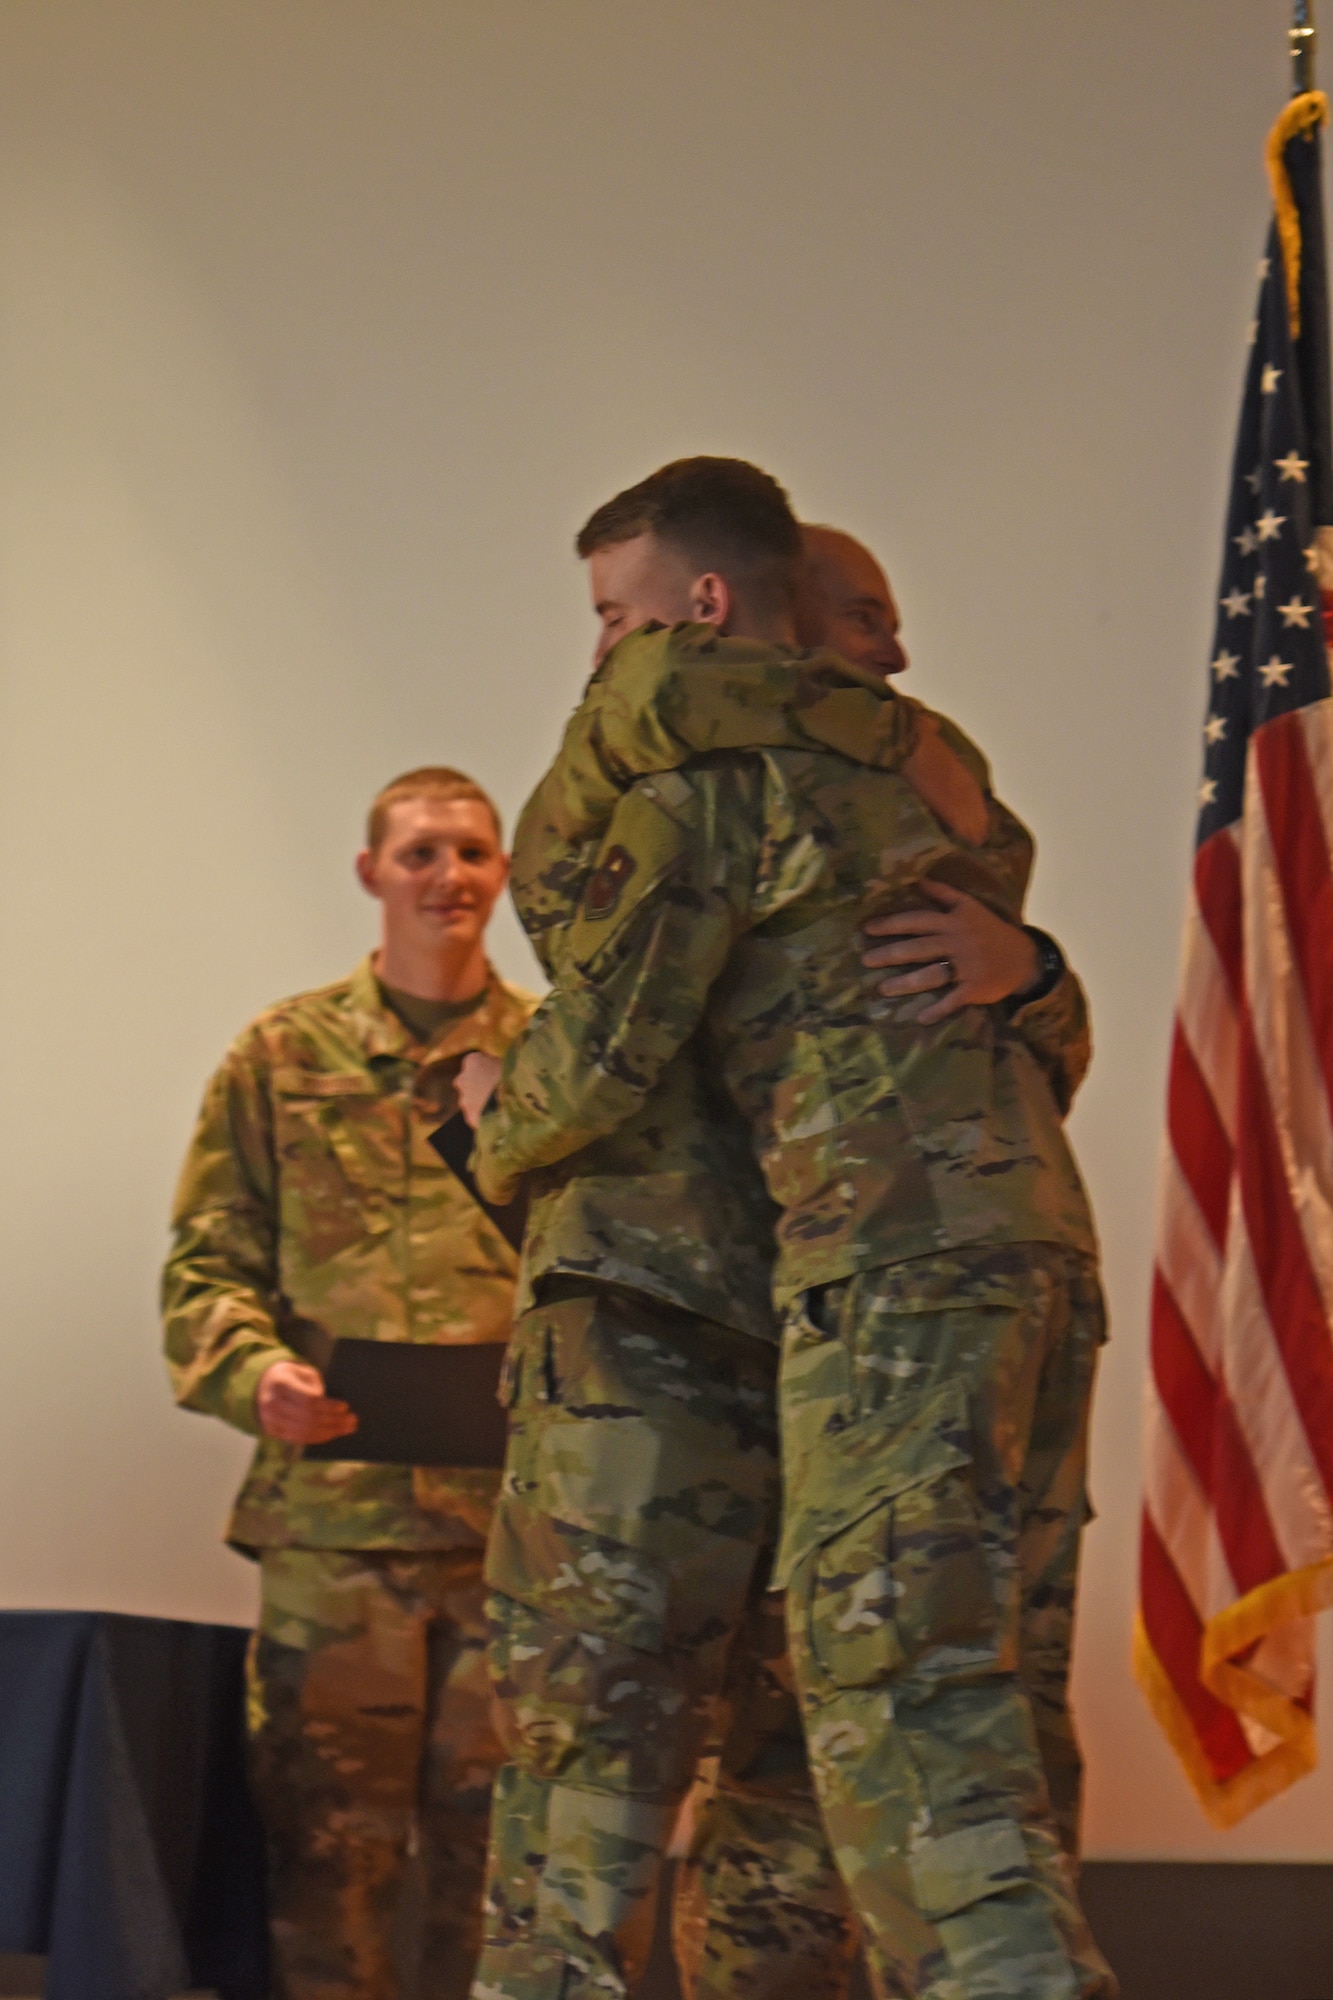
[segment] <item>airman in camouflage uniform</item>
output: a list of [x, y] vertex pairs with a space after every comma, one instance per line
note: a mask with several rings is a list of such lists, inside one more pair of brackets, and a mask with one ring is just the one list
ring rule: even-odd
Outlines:
[[[774, 1329], [770, 1302], [771, 1212], [741, 1123], [687, 1049], [665, 1069], [639, 1111], [614, 1133], [533, 1179], [520, 1299], [529, 1303], [515, 1336], [509, 1465], [489, 1561], [497, 1688], [514, 1721], [515, 1761], [497, 1780], [487, 1942], [475, 1991], [525, 2000], [596, 1984], [601, 1992], [632, 1987], [645, 1962], [660, 1860], [682, 1793], [719, 1712], [730, 1721], [672, 1909], [676, 1959], [687, 1993], [817, 1998], [844, 1992], [857, 1937], [815, 1802], [774, 1599], [765, 1595], [777, 1524]], [[516, 828], [513, 885], [518, 910], [549, 973], [558, 975], [562, 942], [599, 841], [579, 845], [616, 793], [596, 801], [596, 752], [572, 731], [565, 748], [585, 771], [586, 783], [541, 785]], [[1077, 980], [1067, 974], [1054, 995], [1023, 1009], [1023, 1026], [1073, 1091], [1087, 1058], [1086, 1016]], [[624, 1598], [643, 1571], [676, 1619], [648, 1676], [644, 1629], [626, 1626]], [[837, 690], [842, 664], [827, 662], [831, 678], [814, 729], [859, 733], [882, 720], [876, 704], [847, 705]], [[725, 1364], [744, 1397], [738, 1408], [700, 1390]], [[911, 746], [912, 723], [880, 742], [894, 760]], [[598, 1578], [591, 1596], [574, 1586], [581, 1562]], [[569, 1664], [573, 1632], [584, 1652], [578, 1675]], [[770, 649], [750, 649], [751, 667], [770, 659]], [[614, 704], [619, 681], [595, 684]]]
[[[721, 1748], [721, 1781], [708, 1809], [706, 1850], [678, 1882], [672, 1923], [678, 1970], [691, 2000], [732, 1992], [767, 2000], [839, 2000], [856, 1948], [850, 1909], [818, 1819], [795, 1695], [784, 1683], [766, 1587], [776, 1540], [779, 1494], [776, 1418], [777, 1326], [771, 1300], [772, 1212], [742, 1121], [710, 1085], [692, 1049], [664, 1069], [638, 1113], [574, 1160], [532, 1176], [516, 1328], [508, 1374], [511, 1419], [505, 1485], [488, 1556], [493, 1668], [513, 1758], [496, 1777], [486, 1939], [474, 1993], [516, 2000], [573, 2000], [575, 1991], [629, 1992], [647, 1964], [661, 1868], [677, 1814], [706, 1747]], [[557, 970], [564, 903], [519, 871], [515, 899], [546, 971]], [[535, 840], [533, 808], [516, 829], [516, 855]], [[715, 1742], [724, 1705], [737, 1717], [725, 1744]]]
[[[898, 772], [912, 713], [874, 676], [679, 629], [624, 642], [579, 714], [545, 792], [547, 900], [581, 894], [577, 916], [561, 930], [557, 984], [506, 1062], [503, 1094], [479, 1130], [479, 1176], [494, 1199], [535, 1168], [551, 1169], [639, 1116], [660, 1075], [691, 1046], [710, 1062], [751, 1130], [778, 1215], [776, 1298], [785, 1315], [781, 1395], [786, 1502], [776, 1582], [789, 1588], [788, 1629], [824, 1818], [883, 1982], [938, 1999], [1020, 1993], [1035, 2000], [1115, 1991], [1078, 1908], [1042, 1758], [1065, 1744], [1068, 1621], [1083, 1497], [1087, 1402], [1102, 1323], [1091, 1216], [1060, 1128], [1069, 1070], [1032, 1049], [1004, 1009], [972, 1007], [927, 1028], [920, 1002], [872, 1000], [861, 964], [863, 921], [921, 900], [923, 882], [942, 880], [1017, 919], [1032, 859], [1027, 832], [995, 802], [985, 847], [951, 837]], [[533, 1458], [515, 1497], [546, 1514], [553, 1544], [579, 1524], [563, 1556], [569, 1581], [594, 1573], [620, 1648], [617, 1687], [637, 1702], [671, 1646], [671, 1565], [630, 1560], [610, 1518], [594, 1521], [575, 1432], [566, 1429]], [[579, 1745], [585, 1784], [610, 1786], [614, 1775]], [[989, 786], [983, 759], [952, 729], [949, 737]], [[641, 1793], [657, 1773], [644, 1764], [619, 1780]], [[609, 1870], [615, 1844], [609, 1819], [599, 1847]], [[652, 1602], [655, 1620], [638, 1626], [628, 1610]]]
[[[502, 1753], [492, 1725], [481, 1567], [500, 1471], [305, 1459], [299, 1444], [262, 1434], [227, 1530], [230, 1543], [261, 1563], [261, 1614], [249, 1661], [253, 1780], [272, 1855], [271, 1900], [279, 1989], [293, 2000], [385, 2000], [415, 1984], [426, 2000], [461, 2000], [477, 1957], [491, 1778]], [[167, 1357], [179, 1402], [260, 1434], [260, 1388], [277, 1364], [325, 1366], [338, 1337], [438, 1344], [504, 1343], [510, 1334], [517, 1257], [427, 1140], [456, 1107], [453, 1078], [464, 1050], [504, 1051], [535, 1004], [485, 965], [480, 932], [505, 876], [490, 806], [467, 780], [463, 791], [429, 786], [390, 798], [388, 843], [405, 831], [419, 847], [459, 823], [461, 860], [421, 922], [475, 931], [475, 953], [457, 1005], [385, 990], [369, 957], [347, 979], [272, 1007], [242, 1032], [209, 1085], [178, 1189], [164, 1291]], [[421, 1974], [396, 1963], [395, 1937], [408, 1854], [419, 1851], [422, 1891]], [[489, 843], [494, 889], [457, 889], [471, 843]]]

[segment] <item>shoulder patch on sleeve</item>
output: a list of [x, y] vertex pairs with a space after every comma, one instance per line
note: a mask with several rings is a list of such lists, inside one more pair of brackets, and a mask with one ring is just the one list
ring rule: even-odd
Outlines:
[[636, 871], [637, 861], [623, 845], [617, 844], [608, 850], [588, 880], [584, 893], [583, 912], [588, 919], [595, 920], [609, 917], [617, 907], [624, 889]]

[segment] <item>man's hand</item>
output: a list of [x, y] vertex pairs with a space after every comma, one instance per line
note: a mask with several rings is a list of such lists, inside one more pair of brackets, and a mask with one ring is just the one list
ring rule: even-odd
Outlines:
[[254, 1405], [263, 1434], [289, 1444], [314, 1445], [353, 1433], [359, 1422], [347, 1403], [325, 1397], [323, 1381], [317, 1370], [309, 1365], [278, 1360], [260, 1378]]
[[455, 1087], [460, 1107], [468, 1125], [475, 1131], [482, 1114], [498, 1083], [503, 1067], [499, 1058], [474, 1050], [465, 1055], [460, 1066]]
[[973, 845], [984, 845], [990, 831], [990, 814], [984, 793], [975, 778], [942, 737], [937, 718], [924, 710], [920, 715], [917, 746], [903, 764], [902, 773], [928, 807], [952, 834]]
[[926, 881], [920, 886], [935, 905], [868, 920], [865, 934], [895, 940], [869, 949], [861, 961], [867, 968], [916, 967], [880, 982], [878, 992], [890, 998], [944, 989], [942, 996], [916, 1017], [925, 1024], [937, 1022], [967, 1006], [996, 1003], [1035, 984], [1041, 970], [1035, 943], [1022, 929], [1003, 920], [977, 899], [945, 884]]

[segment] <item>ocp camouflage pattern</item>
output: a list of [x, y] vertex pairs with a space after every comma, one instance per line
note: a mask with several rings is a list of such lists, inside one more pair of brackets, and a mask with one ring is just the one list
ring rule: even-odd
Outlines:
[[[516, 1268], [514, 1252], [429, 1144], [429, 1133], [457, 1108], [452, 1079], [467, 1048], [502, 1054], [532, 1012], [533, 999], [493, 975], [480, 1009], [450, 1023], [423, 1050], [385, 1004], [367, 958], [348, 979], [279, 1004], [260, 1016], [236, 1041], [208, 1087], [175, 1199], [172, 1248], [163, 1279], [166, 1352], [178, 1401], [256, 1434], [254, 1396], [260, 1375], [277, 1355], [325, 1366], [336, 1337], [438, 1343], [501, 1342], [511, 1329]], [[491, 1469], [410, 1468], [345, 1461], [305, 1462], [298, 1448], [261, 1438], [227, 1532], [236, 1547], [444, 1549], [483, 1543], [500, 1475]]]
[[[1050, 1241], [1093, 1252], [1091, 1215], [1059, 1123], [1086, 1046], [1085, 1018], [1069, 986], [1048, 1015], [1072, 1033], [1068, 1086], [1052, 1090], [1049, 1044], [1041, 1062], [1004, 1008], [969, 1008], [931, 1027], [918, 1019], [926, 1001], [879, 999], [861, 964], [861, 927], [868, 915], [914, 907], [927, 880], [948, 881], [1017, 920], [1031, 862], [1031, 840], [1011, 814], [993, 804], [994, 839], [977, 849], [949, 835], [900, 774], [837, 752], [768, 748], [701, 755], [679, 768], [640, 777], [621, 793], [602, 838], [635, 861], [612, 911], [582, 907], [559, 936], [559, 980], [507, 1058], [503, 1090], [481, 1123], [477, 1156], [482, 1186], [501, 1199], [525, 1171], [569, 1160], [636, 1115], [685, 1047], [724, 1087], [752, 1132], [770, 1195], [780, 1209], [777, 1296], [964, 1242]], [[644, 720], [664, 664], [714, 701], [708, 665], [671, 666], [680, 631], [642, 634], [610, 656], [634, 695], [612, 711], [598, 683], [598, 770], [654, 754], [657, 738]], [[797, 658], [785, 664], [795, 708], [805, 669]], [[761, 693], [769, 701], [780, 662], [767, 668]], [[770, 745], [781, 718], [766, 714], [763, 736]], [[895, 702], [856, 683], [849, 693]]]
[[[1048, 1288], [1052, 1327], [1091, 1246], [1091, 1222], [1058, 1125], [1086, 1057], [1085, 1017], [1065, 992], [1049, 1015], [1076, 1028], [1072, 1053], [1035, 1057], [1005, 1009], [976, 1010], [935, 1032], [917, 1020], [922, 1004], [877, 1002], [860, 962], [859, 927], [871, 910], [912, 907], [928, 874], [973, 891], [1007, 916], [1018, 914], [1032, 853], [1025, 830], [992, 802], [992, 841], [982, 850], [952, 842], [895, 770], [796, 742], [753, 750], [710, 750], [636, 777], [635, 749], [649, 697], [622, 703], [628, 746], [600, 723], [585, 794], [551, 840], [535, 903], [557, 986], [507, 1063], [503, 1099], [483, 1121], [478, 1163], [494, 1194], [528, 1167], [566, 1160], [574, 1173], [597, 1140], [646, 1101], [683, 1046], [720, 1079], [758, 1136], [771, 1194], [785, 1206], [781, 1280], [792, 1311], [842, 1279], [870, 1287], [889, 1271], [900, 1288], [944, 1250], [952, 1254], [953, 1320], [984, 1354], [986, 1316], [969, 1283], [972, 1262], [1002, 1256], [1027, 1273], [1063, 1258], [1068, 1284]], [[949, 2000], [1022, 1992], [1038, 2000], [1110, 1994], [1114, 1987], [1081, 1921], [1043, 1767], [1043, 1751], [1061, 1758], [1071, 1822], [1078, 1788], [1062, 1700], [1060, 1594], [1071, 1581], [1083, 1508], [1066, 1504], [1070, 1458], [1057, 1417], [1086, 1417], [1086, 1386], [1049, 1413], [1041, 1537], [1027, 1545], [1049, 1616], [1032, 1647], [987, 1652], [972, 1628], [998, 1625], [985, 1546], [960, 1530], [958, 1480], [918, 1479], [917, 1540], [960, 1555], [926, 1605], [923, 1642], [939, 1664], [936, 1693], [955, 1694], [942, 1665], [961, 1644], [962, 1680], [1007, 1687], [1009, 1706], [978, 1733], [967, 1713], [934, 1715], [922, 1733], [941, 1783], [937, 1818], [905, 1817], [907, 1733], [896, 1723], [899, 1655], [873, 1638], [885, 1624], [884, 1556], [851, 1567], [831, 1622], [865, 1672], [820, 1718], [814, 1770], [841, 1877], [870, 1932], [881, 1989]], [[774, 1879], [775, 1855], [800, 1848], [798, 1814], [770, 1846], [727, 1856], [729, 1831], [756, 1825], [733, 1792], [705, 1831], [686, 1884], [718, 1891], [721, 1920], [683, 1905], [681, 1937], [690, 1977], [743, 1977], [756, 1916], [744, 1883]], [[593, 1824], [570, 1885], [633, 1905], [663, 1826], [630, 1824]], [[613, 1967], [587, 1946], [601, 1903], [574, 1924], [563, 1966], [534, 1960], [477, 1992], [538, 2000], [572, 1975], [575, 1990], [623, 1990]], [[839, 1899], [812, 1823], [814, 1869], [801, 1908], [836, 1923]], [[910, 1402], [872, 1424], [882, 1456], [913, 1457]], [[802, 1556], [784, 1554], [795, 1590], [823, 1547], [857, 1524], [834, 1512]], [[802, 1643], [794, 1667], [809, 1718], [824, 1696], [819, 1655]], [[789, 1467], [789, 1494], [837, 1495], [836, 1440], [826, 1482]], [[1044, 1739], [1017, 1671], [1020, 1661], [1045, 1682], [1049, 1698]], [[952, 1405], [944, 1420], [961, 1463], [977, 1424]], [[578, 1728], [546, 1739], [557, 1756], [597, 1754]], [[823, 1931], [826, 1976], [837, 1981], [837, 1927]], [[680, 634], [643, 634], [640, 644], [668, 653]], [[945, 732], [980, 775], [985, 767], [963, 737]], [[526, 1660], [541, 1642], [524, 1631], [517, 1650]], [[883, 1359], [890, 1386], [903, 1354]], [[542, 1537], [516, 1537], [526, 1558]]]
[[1055, 1244], [973, 1246], [872, 1271], [804, 1295], [787, 1315], [780, 1382], [785, 1500], [778, 1580], [787, 1584], [787, 1624], [817, 1786], [839, 1867], [885, 1963], [913, 1994], [1022, 1995], [1028, 2000], [1113, 1995], [1114, 1983], [1089, 1934], [1074, 1891], [1080, 1765], [1067, 1696], [1078, 1539], [1086, 1517], [1087, 1418], [1093, 1378], [1106, 1321], [1092, 1261]]
[[[778, 1328], [770, 1297], [774, 1215], [744, 1122], [711, 1079], [700, 1048], [688, 1045], [664, 1066], [652, 1089], [617, 1126], [592, 1140], [576, 1159], [558, 1159], [532, 1174], [518, 1305], [526, 1310], [544, 1276], [562, 1273], [616, 1283], [757, 1337], [777, 1341]], [[556, 972], [563, 937], [580, 907], [598, 862], [603, 826], [619, 794], [621, 779], [599, 754], [604, 735], [623, 726], [619, 684], [602, 666], [594, 676], [553, 767], [521, 812], [513, 842], [511, 891], [518, 914], [548, 976]], [[675, 737], [665, 717], [656, 740], [670, 759], [691, 754], [692, 736]], [[802, 690], [818, 699], [821, 685], [813, 675]], [[746, 654], [761, 672], [766, 648]], [[683, 728], [693, 730], [688, 707], [679, 708]]]
[[688, 1845], [676, 1869], [672, 1910], [672, 1949], [686, 2000], [843, 2000], [861, 1938], [846, 1887], [835, 1865], [813, 1792], [800, 1709], [787, 1651], [782, 1596], [769, 1591], [754, 1602], [740, 1641], [732, 1650], [724, 1696], [725, 1729], [716, 1754], [707, 1759], [692, 1794]]
[[[651, 1092], [619, 1125], [589, 1143], [577, 1160], [558, 1160], [533, 1175], [518, 1307], [530, 1305], [542, 1276], [559, 1271], [619, 1283], [759, 1337], [777, 1339], [770, 1284], [774, 1212], [761, 1180], [748, 1132], [726, 1095], [712, 1084], [700, 1050], [690, 1046], [664, 1067]], [[636, 753], [664, 769], [701, 750], [723, 747], [741, 731], [748, 737], [765, 711], [755, 692], [767, 689], [776, 740], [853, 741], [872, 733], [885, 765], [900, 762], [916, 738], [911, 704], [886, 708], [867, 685], [847, 685], [846, 665], [828, 654], [803, 654], [794, 691], [789, 656], [741, 641], [728, 641], [726, 656], [738, 693], [702, 709], [681, 676], [702, 657], [713, 667], [710, 628], [677, 628], [643, 653], [652, 691], [624, 677], [625, 644], [594, 674], [553, 767], [526, 804], [515, 829], [510, 887], [519, 916], [548, 976], [555, 972], [562, 938], [577, 912], [597, 866], [604, 828], [630, 772], [606, 746], [640, 728], [649, 734]]]
[[[780, 1623], [764, 1590], [778, 1521], [775, 1348], [615, 1286], [563, 1280], [521, 1318], [510, 1353], [511, 1443], [486, 1566], [496, 1691], [510, 1760], [497, 1776], [484, 1944], [476, 2000], [603, 2000], [632, 1991], [645, 1966], [666, 1845], [705, 1748], [721, 1756], [720, 1796], [739, 1809], [709, 1822], [679, 1914], [685, 1990], [702, 1996], [731, 1974], [754, 2000], [786, 2000], [797, 1964], [827, 2000], [841, 2000], [850, 1961], [850, 1914], [819, 1827], [794, 1697], [776, 1678]], [[774, 1884], [782, 1898], [759, 1909]]]
[[527, 932], [550, 977], [556, 941], [580, 903], [611, 815], [623, 791], [644, 772], [672, 770], [699, 753], [761, 746], [840, 749], [887, 770], [898, 768], [916, 744], [918, 705], [886, 691], [882, 680], [823, 650], [805, 651], [719, 636], [712, 626], [651, 624], [620, 642], [594, 672], [564, 734], [556, 760], [519, 815], [513, 842], [511, 889]]
[[[491, 1714], [481, 1552], [267, 1548], [261, 1552], [262, 1608], [247, 1662], [251, 1782], [268, 1837], [270, 1908], [280, 1993], [288, 2000], [393, 2000], [406, 1991], [421, 2000], [464, 2000], [480, 1947], [491, 1778], [501, 1754]], [[421, 1921], [415, 1936], [399, 1922], [406, 1857], [411, 1854], [421, 1874]]]

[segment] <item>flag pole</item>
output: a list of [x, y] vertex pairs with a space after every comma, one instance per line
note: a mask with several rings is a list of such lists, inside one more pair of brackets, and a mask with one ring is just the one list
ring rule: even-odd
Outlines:
[[1314, 61], [1317, 39], [1313, 16], [1313, 0], [1294, 0], [1293, 21], [1288, 37], [1293, 70], [1292, 96], [1307, 94], [1315, 89]]

